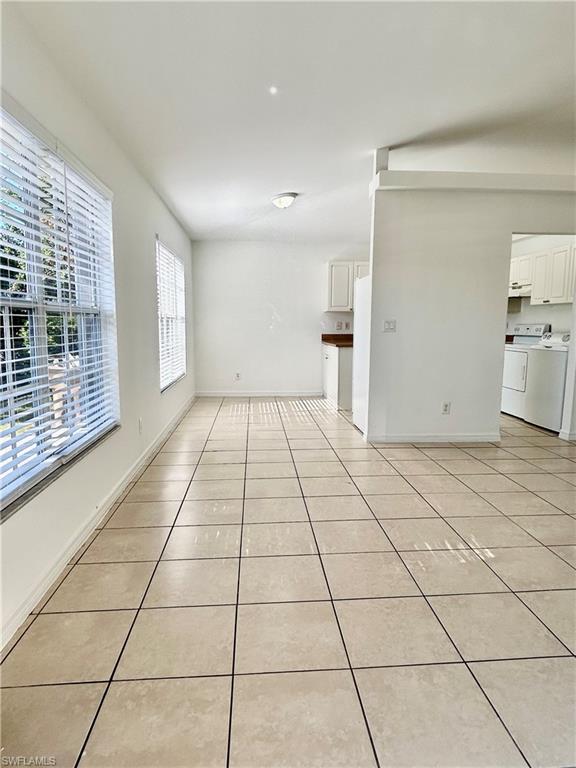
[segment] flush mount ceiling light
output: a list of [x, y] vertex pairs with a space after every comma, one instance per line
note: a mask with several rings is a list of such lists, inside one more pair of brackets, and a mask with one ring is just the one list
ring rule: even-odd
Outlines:
[[294, 202], [298, 195], [298, 193], [292, 192], [287, 192], [278, 195], [272, 198], [272, 204], [276, 207], [280, 209], [284, 209], [290, 207]]

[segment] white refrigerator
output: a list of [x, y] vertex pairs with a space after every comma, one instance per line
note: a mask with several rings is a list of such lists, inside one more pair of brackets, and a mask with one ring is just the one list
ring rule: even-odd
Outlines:
[[355, 279], [354, 292], [354, 327], [352, 415], [354, 425], [366, 436], [368, 424], [368, 403], [369, 369], [370, 335], [371, 307], [371, 276]]

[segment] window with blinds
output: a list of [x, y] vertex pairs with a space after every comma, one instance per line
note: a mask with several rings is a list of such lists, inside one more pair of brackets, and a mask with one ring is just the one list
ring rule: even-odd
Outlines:
[[157, 239], [156, 246], [157, 288], [158, 304], [159, 346], [160, 389], [164, 390], [177, 380], [186, 374], [186, 322], [185, 299], [185, 276], [183, 262]]
[[2, 111], [0, 146], [1, 167], [0, 242], [0, 495], [2, 509], [73, 457], [119, 422], [119, 416], [111, 214], [111, 200], [30, 132]]

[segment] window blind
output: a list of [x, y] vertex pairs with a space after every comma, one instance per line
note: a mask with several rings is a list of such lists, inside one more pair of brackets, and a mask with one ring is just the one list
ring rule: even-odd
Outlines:
[[186, 321], [185, 298], [185, 277], [183, 261], [157, 239], [156, 246], [157, 288], [158, 304], [160, 389], [165, 389], [178, 379], [186, 374]]
[[2, 510], [51, 471], [68, 461], [119, 421], [111, 201], [2, 109], [0, 141], [1, 174], [0, 179], [0, 497]]

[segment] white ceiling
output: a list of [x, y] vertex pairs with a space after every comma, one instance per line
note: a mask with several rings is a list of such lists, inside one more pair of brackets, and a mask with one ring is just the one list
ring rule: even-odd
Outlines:
[[[433, 149], [450, 143], [466, 147], [491, 140], [512, 148], [517, 144], [544, 156], [549, 147], [569, 146], [574, 134], [574, 5], [570, 3], [346, 3], [43, 2], [18, 4], [21, 11], [54, 58], [195, 238], [277, 239], [358, 243], [367, 241], [369, 232], [368, 184], [371, 174], [371, 151], [376, 146], [391, 145]], [[293, 190], [302, 194], [291, 209], [279, 212], [270, 205], [272, 195]], [[270, 95], [269, 86], [277, 85], [278, 95]]]

